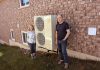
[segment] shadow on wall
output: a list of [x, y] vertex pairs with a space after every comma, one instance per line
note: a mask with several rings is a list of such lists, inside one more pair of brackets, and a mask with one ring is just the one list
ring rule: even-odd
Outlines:
[[77, 43], [77, 32], [75, 28], [78, 27], [74, 25], [76, 24], [72, 23], [69, 23], [70, 28], [71, 32], [71, 33], [68, 39], [68, 46], [69, 44], [68, 48], [72, 50], [76, 51], [75, 47], [78, 46]]

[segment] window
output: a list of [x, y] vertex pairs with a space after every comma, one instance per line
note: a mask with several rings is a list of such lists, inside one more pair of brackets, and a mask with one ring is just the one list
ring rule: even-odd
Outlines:
[[12, 30], [11, 33], [11, 39], [14, 39], [14, 35]]
[[23, 43], [27, 43], [27, 32], [22, 32], [22, 39]]
[[29, 6], [29, 0], [20, 0], [20, 5], [21, 7], [28, 6]]
[[15, 40], [14, 37], [14, 30], [12, 29], [10, 29], [10, 38], [11, 40]]

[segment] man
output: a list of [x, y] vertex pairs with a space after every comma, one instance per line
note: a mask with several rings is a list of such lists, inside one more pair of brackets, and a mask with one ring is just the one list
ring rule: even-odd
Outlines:
[[70, 31], [68, 23], [64, 21], [62, 15], [58, 15], [57, 18], [56, 32], [57, 34], [56, 33], [57, 37], [57, 42], [59, 55], [60, 57], [60, 61], [57, 63], [60, 64], [64, 61], [65, 66], [64, 67], [65, 69], [68, 68], [68, 57], [66, 47], [67, 49], [67, 40], [70, 34]]

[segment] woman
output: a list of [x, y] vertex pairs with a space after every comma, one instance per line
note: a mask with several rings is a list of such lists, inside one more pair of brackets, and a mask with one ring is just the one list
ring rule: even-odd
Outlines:
[[28, 29], [29, 31], [27, 33], [27, 40], [29, 47], [30, 45], [31, 55], [32, 59], [35, 58], [36, 54], [36, 41], [35, 30], [33, 25], [29, 25]]

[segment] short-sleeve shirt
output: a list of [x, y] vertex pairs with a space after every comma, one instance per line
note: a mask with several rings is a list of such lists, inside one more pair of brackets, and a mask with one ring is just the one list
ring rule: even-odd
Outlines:
[[36, 42], [35, 33], [34, 31], [28, 31], [27, 34], [27, 42], [30, 43], [35, 43]]
[[62, 24], [57, 23], [56, 27], [57, 35], [57, 39], [60, 40], [64, 39], [67, 33], [67, 29], [69, 29], [69, 27], [68, 23], [64, 21]]

